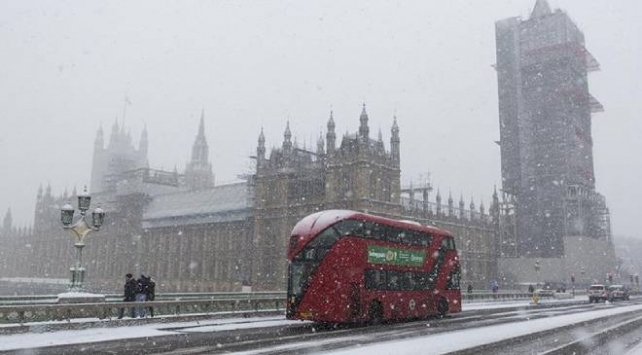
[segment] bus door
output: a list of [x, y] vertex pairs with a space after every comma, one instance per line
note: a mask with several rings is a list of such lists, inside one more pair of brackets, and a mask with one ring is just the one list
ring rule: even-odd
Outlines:
[[360, 318], [361, 308], [361, 303], [360, 288], [357, 282], [352, 282], [350, 288], [349, 304], [350, 310], [350, 318], [355, 319]]

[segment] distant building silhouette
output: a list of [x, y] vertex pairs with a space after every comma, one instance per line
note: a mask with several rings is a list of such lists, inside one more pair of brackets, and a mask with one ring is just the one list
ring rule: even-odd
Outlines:
[[138, 150], [133, 146], [131, 136], [129, 132], [125, 132], [125, 127], [119, 127], [118, 123], [114, 122], [111, 133], [109, 142], [107, 146], [104, 145], [104, 137], [102, 127], [98, 129], [94, 145], [90, 191], [97, 193], [101, 192], [112, 193], [116, 191], [116, 184], [119, 176], [125, 172], [148, 167], [148, 140], [146, 127], [142, 132]]

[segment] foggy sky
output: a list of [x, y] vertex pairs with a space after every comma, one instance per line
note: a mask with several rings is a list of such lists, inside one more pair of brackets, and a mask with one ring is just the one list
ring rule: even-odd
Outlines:
[[[4, 0], [0, 2], [0, 219], [10, 206], [16, 226], [31, 225], [38, 186], [51, 184], [54, 195], [89, 184], [95, 131], [102, 125], [107, 143], [113, 122], [125, 123], [136, 143], [145, 124], [149, 134], [149, 161], [152, 168], [183, 171], [196, 135], [202, 109], [205, 113], [205, 129], [217, 185], [237, 180], [237, 175], [251, 172], [260, 128], [264, 127], [267, 149], [281, 145], [287, 120], [299, 146], [316, 147], [317, 136], [325, 135], [328, 116], [333, 109], [338, 136], [357, 131], [362, 103], [366, 102], [371, 136], [376, 137], [380, 129], [388, 150], [393, 115], [397, 116], [401, 139], [402, 185], [427, 177], [446, 199], [450, 190], [457, 201], [462, 193], [468, 206], [471, 196], [478, 207], [481, 200], [488, 208], [494, 185], [501, 187], [499, 147], [493, 142], [499, 138], [496, 74], [491, 66], [495, 61], [494, 22], [512, 16], [527, 18], [536, 0], [451, 1], [40, 1]], [[586, 46], [601, 64], [601, 71], [589, 75], [589, 89], [607, 111], [593, 115], [594, 158], [597, 190], [606, 196], [615, 235], [640, 236], [636, 222], [642, 194], [638, 181], [642, 181], [642, 124], [638, 112], [642, 112], [641, 25], [642, 4], [637, 0], [549, 0], [551, 7], [566, 10], [586, 36]], [[125, 96], [131, 101], [123, 119]]]

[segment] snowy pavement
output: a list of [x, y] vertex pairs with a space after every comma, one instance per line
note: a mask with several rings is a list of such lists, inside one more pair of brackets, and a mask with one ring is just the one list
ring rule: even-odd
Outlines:
[[[156, 323], [144, 325], [57, 331], [52, 332], [0, 335], [0, 351], [36, 348], [45, 346], [77, 344], [120, 339], [127, 339], [162, 336], [180, 333], [170, 329], [183, 328], [180, 332], [185, 333], [185, 327], [195, 326], [190, 332], [212, 332], [286, 325], [301, 325], [302, 321], [289, 321], [280, 316], [275, 317], [217, 319], [169, 323]], [[397, 355], [418, 353], [419, 348], [422, 354], [432, 353], [437, 354], [496, 341], [508, 337], [516, 336], [551, 327], [551, 318], [516, 323], [487, 327], [479, 329], [458, 331], [396, 342], [378, 343], [374, 345], [365, 345], [336, 352], [338, 354], [393, 354]], [[556, 325], [568, 324], [579, 321], [607, 315], [642, 309], [642, 305], [603, 310], [599, 310], [568, 316], [561, 316], [554, 321]], [[464, 304], [464, 311], [495, 308], [523, 306], [532, 307], [533, 305], [526, 301], [517, 302], [497, 302]], [[46, 329], [46, 323], [32, 325], [32, 330]], [[571, 302], [573, 300], [557, 300], [543, 303]], [[360, 343], [359, 339], [355, 338], [355, 343]]]

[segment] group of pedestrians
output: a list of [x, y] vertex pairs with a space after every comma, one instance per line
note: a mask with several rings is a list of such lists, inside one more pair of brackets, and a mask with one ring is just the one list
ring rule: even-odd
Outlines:
[[[125, 275], [126, 279], [124, 287], [124, 302], [138, 302], [153, 301], [155, 298], [155, 283], [150, 276], [148, 276], [141, 274], [139, 279], [135, 279], [131, 273]], [[130, 317], [134, 318], [138, 317], [142, 318], [146, 316], [146, 311], [149, 311], [150, 316], [154, 318], [154, 308], [150, 306], [146, 307], [141, 306], [139, 307], [131, 307], [129, 311]], [[124, 315], [125, 309], [122, 307], [119, 311], [118, 319], [122, 319]]]

